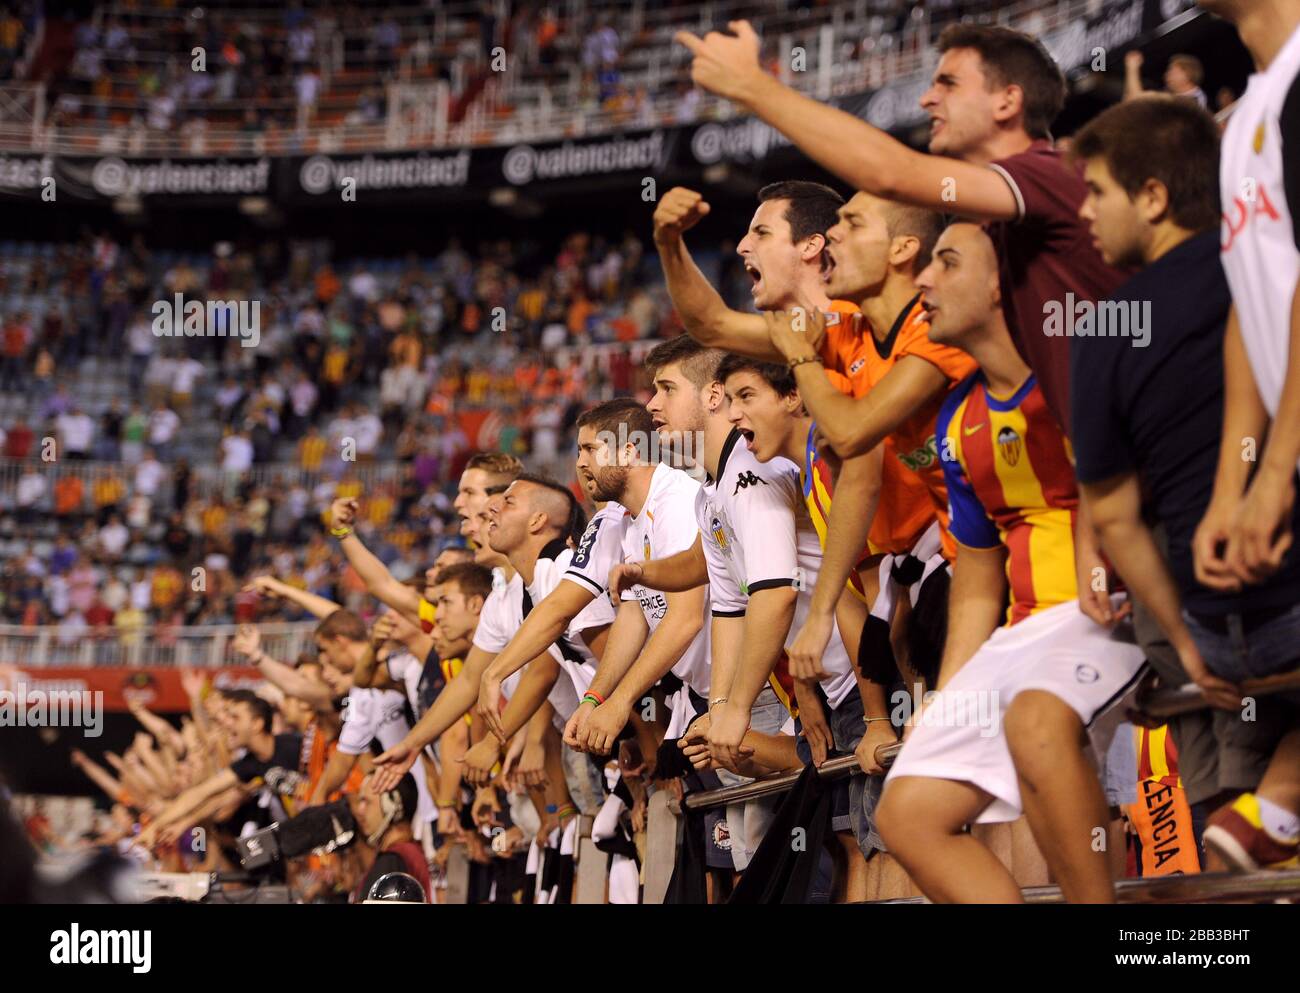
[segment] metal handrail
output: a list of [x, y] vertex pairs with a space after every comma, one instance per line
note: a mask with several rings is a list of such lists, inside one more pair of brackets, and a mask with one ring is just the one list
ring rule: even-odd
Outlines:
[[[1244, 873], [1222, 872], [1116, 880], [1115, 885], [1116, 901], [1122, 904], [1140, 904], [1250, 902], [1269, 900], [1283, 900], [1300, 896], [1300, 870], [1264, 870]], [[1039, 905], [1067, 903], [1058, 886], [1026, 887], [1022, 892], [1025, 903]], [[864, 902], [875, 904], [926, 904], [930, 902], [925, 897], [906, 897], [886, 900]]]
[[[803, 773], [803, 768], [758, 778], [752, 782], [689, 795], [681, 802], [670, 803], [670, 808], [676, 813], [686, 810], [702, 810], [780, 793], [790, 789]], [[1199, 687], [1189, 683], [1183, 687], [1158, 690], [1136, 702], [1141, 711], [1154, 717], [1169, 717], [1205, 708], [1209, 705]], [[1243, 681], [1239, 686], [1243, 698], [1261, 696], [1300, 689], [1300, 669], [1292, 672]], [[859, 773], [857, 757], [849, 755], [831, 759], [817, 769], [821, 779], [831, 780]], [[903, 746], [902, 742], [879, 746], [876, 752], [877, 761], [887, 769]]]
[[[679, 804], [669, 804], [679, 814], [683, 806], [691, 811], [706, 809], [786, 791], [803, 775], [803, 768], [759, 778], [749, 783], [689, 795]], [[856, 755], [847, 755], [828, 760], [817, 768], [819, 777], [824, 780], [834, 780], [858, 773], [859, 767]], [[902, 747], [902, 742], [879, 746], [876, 751], [876, 759], [886, 768], [890, 765]]]

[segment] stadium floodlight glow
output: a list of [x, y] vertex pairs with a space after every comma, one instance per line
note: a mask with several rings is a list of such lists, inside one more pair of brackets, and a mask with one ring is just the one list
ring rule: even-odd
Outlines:
[[517, 203], [519, 198], [516, 190], [509, 187], [499, 187], [493, 189], [489, 194], [489, 202], [494, 206], [500, 208], [508, 208], [513, 206]]
[[711, 184], [720, 184], [726, 181], [730, 174], [730, 168], [727, 162], [721, 162], [707, 167], [703, 173], [703, 178], [706, 183]]
[[241, 213], [247, 216], [254, 217], [264, 216], [270, 211], [271, 205], [268, 197], [242, 197], [238, 203], [238, 208]]

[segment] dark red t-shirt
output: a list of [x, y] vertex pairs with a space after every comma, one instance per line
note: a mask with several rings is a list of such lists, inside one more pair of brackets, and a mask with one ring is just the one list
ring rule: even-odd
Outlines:
[[1082, 177], [1047, 140], [1040, 138], [1026, 150], [991, 164], [1008, 180], [1021, 213], [1017, 220], [991, 222], [986, 227], [999, 256], [1001, 290], [1006, 321], [1022, 356], [1032, 369], [1048, 405], [1068, 434], [1070, 427], [1070, 351], [1072, 338], [1064, 335], [1049, 336], [1045, 331], [1046, 305], [1054, 300], [1068, 316], [1071, 310], [1068, 294], [1076, 301], [1094, 301], [1108, 297], [1128, 276], [1105, 263], [1094, 246], [1086, 224], [1077, 216], [1087, 191]]

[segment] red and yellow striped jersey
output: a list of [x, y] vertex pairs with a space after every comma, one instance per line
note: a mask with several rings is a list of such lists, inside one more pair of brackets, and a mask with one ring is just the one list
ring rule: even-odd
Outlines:
[[948, 490], [951, 532], [958, 542], [972, 548], [1008, 547], [1007, 574], [1012, 596], [1006, 623], [1013, 624], [1041, 610], [1077, 598], [1073, 534], [1079, 498], [1070, 448], [1033, 375], [1009, 398], [999, 398], [989, 393], [982, 373], [976, 373], [951, 392], [940, 409], [936, 433], [941, 442], [941, 460]]

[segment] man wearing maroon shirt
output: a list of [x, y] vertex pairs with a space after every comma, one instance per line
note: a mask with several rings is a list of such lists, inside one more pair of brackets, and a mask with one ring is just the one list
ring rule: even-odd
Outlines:
[[[1072, 324], [1079, 304], [1108, 297], [1127, 277], [1104, 263], [1077, 211], [1088, 193], [1078, 172], [1053, 148], [1048, 129], [1064, 105], [1065, 83], [1059, 68], [1036, 39], [1000, 26], [953, 24], [939, 38], [941, 58], [921, 104], [931, 118], [930, 155], [913, 149], [855, 116], [805, 96], [763, 71], [759, 61], [759, 39], [747, 21], [732, 21], [729, 34], [711, 32], [702, 39], [682, 30], [675, 38], [693, 52], [692, 77], [696, 84], [735, 102], [787, 136], [805, 154], [855, 188], [884, 198], [984, 222], [997, 250], [1005, 318], [1019, 352], [1035, 373], [1048, 405], [1068, 433], [1070, 425], [1069, 374]], [[1093, 589], [1093, 568], [1101, 563], [1082, 503], [1076, 555], [1082, 609], [1100, 623], [1112, 620], [1108, 595]]]
[[1041, 44], [1030, 36], [998, 26], [956, 24], [943, 31], [938, 44], [942, 56], [921, 105], [931, 117], [930, 154], [918, 152], [856, 117], [798, 93], [763, 71], [758, 60], [759, 40], [747, 21], [730, 23], [734, 36], [711, 32], [702, 40], [683, 30], [676, 37], [693, 52], [692, 78], [697, 84], [739, 104], [781, 132], [810, 157], [854, 187], [880, 197], [986, 222], [998, 253], [1006, 318], [1019, 350], [1033, 370], [1051, 408], [1063, 426], [1069, 427], [1069, 338], [1044, 330], [1050, 303], [1068, 308], [1068, 292], [1076, 302], [1104, 298], [1126, 278], [1104, 263], [1076, 214], [1087, 192], [1081, 178], [1053, 147], [1048, 129], [1064, 104], [1065, 82], [1059, 68]]

